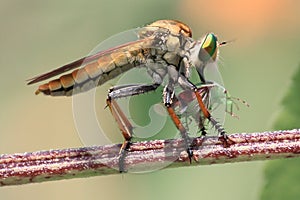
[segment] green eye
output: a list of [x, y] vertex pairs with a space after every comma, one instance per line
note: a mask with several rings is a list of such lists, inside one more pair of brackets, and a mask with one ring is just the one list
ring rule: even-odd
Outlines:
[[203, 41], [202, 45], [199, 52], [199, 59], [202, 61], [207, 61], [211, 59], [214, 61], [216, 60], [217, 56], [218, 47], [217, 44], [217, 37], [212, 33], [208, 33], [205, 37]]

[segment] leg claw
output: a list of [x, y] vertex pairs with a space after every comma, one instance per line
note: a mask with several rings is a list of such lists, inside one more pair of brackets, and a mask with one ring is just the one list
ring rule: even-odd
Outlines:
[[227, 148], [236, 143], [235, 142], [235, 141], [230, 138], [225, 134], [224, 134], [220, 136], [219, 135], [219, 140], [220, 140], [224, 148]]
[[192, 163], [193, 153], [193, 152], [190, 147], [189, 149], [188, 147], [187, 151], [190, 164]]

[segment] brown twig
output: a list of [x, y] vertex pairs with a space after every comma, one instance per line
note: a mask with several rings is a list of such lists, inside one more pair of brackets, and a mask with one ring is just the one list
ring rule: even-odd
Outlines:
[[[179, 139], [150, 141], [133, 143], [128, 152], [125, 161], [125, 167], [130, 172], [138, 172], [159, 169], [163, 167], [167, 168], [211, 164], [270, 159], [295, 157], [299, 156], [300, 150], [300, 128], [294, 130], [280, 131], [246, 134], [233, 134], [229, 136], [235, 143], [225, 149], [217, 137], [194, 138], [193, 143], [193, 153], [194, 157], [197, 161], [190, 163], [187, 154], [184, 149], [183, 141]], [[42, 151], [27, 153], [4, 155], [0, 155], [0, 186], [42, 182], [53, 180], [84, 177], [100, 175], [118, 174], [118, 157], [120, 144], [58, 150]]]

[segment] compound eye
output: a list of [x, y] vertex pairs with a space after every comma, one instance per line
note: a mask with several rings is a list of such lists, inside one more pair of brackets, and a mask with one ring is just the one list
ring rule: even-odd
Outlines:
[[217, 38], [213, 33], [209, 33], [204, 37], [199, 53], [199, 59], [204, 62], [206, 62], [210, 60], [214, 61], [217, 59], [218, 47], [217, 42]]

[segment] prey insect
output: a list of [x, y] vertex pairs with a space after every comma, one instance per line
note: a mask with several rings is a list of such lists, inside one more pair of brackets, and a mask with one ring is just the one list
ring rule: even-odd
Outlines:
[[[204, 83], [196, 84], [198, 92], [201, 96], [204, 103], [207, 109], [211, 112], [218, 110], [220, 106], [223, 106], [219, 109], [224, 112], [235, 118], [239, 118], [234, 112], [234, 107], [239, 111], [238, 101], [249, 108], [249, 104], [245, 101], [239, 98], [234, 97], [230, 95], [228, 91], [221, 85], [215, 82], [208, 82]], [[191, 120], [193, 120], [197, 123], [197, 127], [201, 132], [202, 136], [206, 134], [206, 129], [205, 125], [207, 120], [201, 111], [198, 105], [195, 103], [196, 97], [194, 93], [188, 90], [186, 90], [179, 93], [175, 98], [173, 106], [180, 117], [181, 117], [182, 121], [185, 120], [186, 126], [184, 126], [188, 128], [190, 124]]]
[[[230, 140], [221, 124], [211, 115], [209, 105], [199, 91], [198, 87], [190, 81], [190, 73], [192, 68], [195, 68], [202, 85], [208, 84], [204, 72], [209, 63], [217, 62], [219, 47], [227, 42], [219, 43], [216, 36], [212, 33], [208, 33], [200, 40], [193, 40], [191, 28], [184, 23], [174, 20], [159, 20], [141, 28], [137, 32], [138, 39], [85, 57], [70, 63], [47, 73], [35, 77], [29, 80], [28, 84], [32, 84], [52, 78], [58, 75], [62, 75], [60, 77], [43, 84], [38, 87], [36, 94], [42, 93], [46, 95], [55, 96], [69, 96], [86, 91], [97, 86], [99, 86], [125, 72], [136, 67], [146, 68], [148, 74], [152, 80], [152, 84], [132, 84], [116, 86], [112, 87], [108, 92], [107, 98], [106, 102], [122, 133], [125, 140], [120, 150], [119, 163], [119, 172], [126, 172], [124, 161], [126, 153], [130, 146], [133, 133], [133, 128], [130, 122], [116, 101], [117, 99], [146, 93], [151, 91], [155, 91], [160, 85], [165, 84], [162, 94], [165, 107], [170, 117], [179, 131], [184, 141], [186, 150], [191, 161], [193, 156], [191, 146], [191, 140], [185, 127], [176, 113], [173, 105], [176, 100], [175, 88], [179, 87], [183, 90], [191, 92], [195, 97], [199, 108], [198, 112], [201, 113], [201, 117], [207, 119], [217, 131], [221, 140], [226, 147], [230, 144]], [[200, 87], [200, 90], [207, 86]]]

